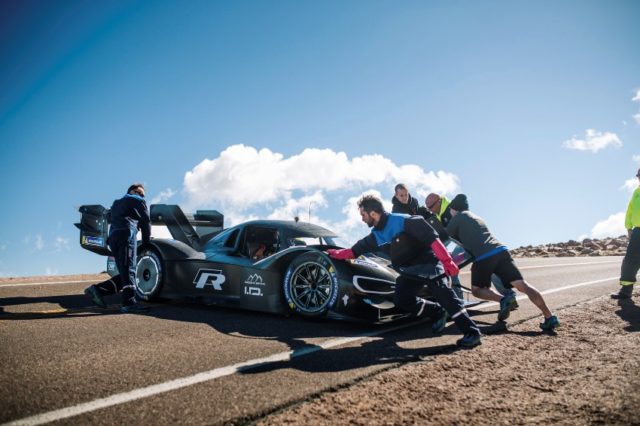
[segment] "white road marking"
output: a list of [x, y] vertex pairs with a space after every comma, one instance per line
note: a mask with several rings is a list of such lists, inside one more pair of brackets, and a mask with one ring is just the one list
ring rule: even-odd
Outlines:
[[[588, 262], [571, 263], [557, 264], [539, 265], [525, 266], [518, 266], [518, 269], [522, 270], [529, 269], [546, 268], [555, 267], [572, 266], [595, 265], [601, 264], [620, 263], [622, 259], [618, 260], [610, 261]], [[460, 273], [460, 275], [466, 274], [470, 274], [470, 270], [466, 270]]]
[[[412, 322], [351, 337], [333, 339], [326, 342], [296, 350], [283, 352], [266, 357], [251, 360], [215, 369], [130, 391], [116, 394], [103, 398], [9, 422], [3, 425], [38, 425], [63, 419], [140, 399], [194, 385], [277, 362], [285, 361], [322, 350], [355, 342], [369, 337], [373, 337], [412, 326], [416, 325], [416, 322]], [[570, 289], [602, 283], [613, 280], [617, 280], [619, 276], [574, 284], [544, 291], [541, 294], [548, 294]], [[493, 307], [500, 304], [496, 302], [481, 304], [481, 308]], [[528, 296], [522, 295], [516, 299], [522, 299]]]
[[[555, 288], [539, 292], [543, 295], [554, 293], [570, 289], [575, 288], [592, 285], [615, 280], [619, 280], [619, 276], [616, 276], [603, 279], [592, 281], [575, 284], [569, 285], [563, 287]], [[498, 302], [484, 302], [477, 307], [484, 309], [485, 308], [497, 306], [501, 303]], [[524, 294], [516, 297], [517, 300], [528, 299], [528, 296]]]
[[26, 282], [20, 283], [0, 284], [0, 288], [7, 287], [18, 287], [22, 286], [26, 287], [29, 286], [42, 285], [49, 284], [47, 285], [56, 284], [65, 284], [88, 283], [94, 283], [99, 281], [95, 279], [91, 280], [82, 280], [72, 281], [40, 282], [30, 283]]

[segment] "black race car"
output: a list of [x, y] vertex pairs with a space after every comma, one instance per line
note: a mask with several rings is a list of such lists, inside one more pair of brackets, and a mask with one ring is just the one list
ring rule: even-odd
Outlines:
[[[385, 258], [372, 254], [354, 260], [342, 261], [331, 259], [324, 251], [330, 248], [337, 248], [336, 235], [323, 227], [299, 221], [256, 220], [223, 229], [223, 215], [216, 211], [198, 211], [193, 215], [185, 215], [177, 205], [151, 204], [151, 220], [154, 225], [166, 225], [173, 239], [152, 239], [149, 244], [138, 244], [137, 293], [145, 300], [153, 300], [186, 298], [197, 299], [209, 304], [282, 314], [296, 313], [305, 317], [324, 317], [375, 322], [385, 322], [407, 316], [393, 304], [394, 283], [397, 275]], [[102, 255], [110, 255], [106, 242], [110, 211], [99, 205], [86, 205], [79, 208], [83, 219], [76, 225], [80, 230], [80, 242], [82, 247]], [[111, 274], [118, 273], [112, 263], [108, 269]], [[426, 287], [423, 296], [429, 297]]]

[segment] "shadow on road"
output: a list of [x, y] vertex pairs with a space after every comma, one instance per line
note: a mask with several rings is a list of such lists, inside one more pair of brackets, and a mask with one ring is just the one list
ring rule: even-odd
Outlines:
[[[252, 374], [284, 368], [290, 368], [311, 372], [338, 372], [371, 366], [423, 361], [432, 355], [452, 352], [459, 350], [454, 344], [440, 345], [427, 343], [418, 348], [407, 348], [412, 340], [434, 337], [430, 329], [430, 322], [423, 320], [412, 324], [409, 319], [392, 323], [394, 327], [403, 323], [408, 324], [406, 328], [364, 340], [334, 348], [320, 349], [315, 343], [332, 339], [347, 338], [385, 330], [389, 325], [376, 325], [328, 320], [308, 320], [295, 316], [290, 318], [281, 315], [247, 311], [230, 308], [206, 306], [200, 303], [173, 301], [173, 302], [151, 305], [151, 310], [138, 315], [173, 321], [205, 324], [220, 333], [239, 339], [271, 340], [283, 343], [294, 354], [292, 359], [245, 370], [243, 374]], [[111, 305], [106, 309], [97, 308], [82, 294], [71, 295], [16, 297], [0, 298], [0, 320], [27, 320], [47, 318], [76, 318], [86, 316], [107, 316], [119, 315], [119, 295], [111, 296], [106, 300]], [[505, 324], [479, 322], [483, 334], [493, 334], [503, 329]], [[33, 305], [38, 307], [38, 312], [8, 312], [3, 308], [17, 305]], [[444, 333], [458, 335], [458, 329], [450, 322]], [[472, 316], [487, 313], [480, 311], [469, 311]], [[315, 351], [313, 358], [299, 355]]]
[[[89, 316], [95, 315], [119, 313], [119, 305], [113, 303], [119, 302], [119, 296], [106, 300], [111, 303], [110, 308], [104, 309], [91, 305], [86, 296], [82, 294], [76, 294], [72, 295], [40, 296], [17, 296], [0, 298], [0, 320], [26, 320], [48, 318], [57, 318]], [[6, 307], [18, 306], [23, 305], [31, 305], [36, 307], [29, 311], [7, 311]]]
[[628, 323], [628, 326], [625, 327], [625, 331], [634, 332], [640, 331], [640, 307], [636, 305], [633, 299], [622, 299], [618, 301], [618, 306], [621, 308], [615, 312], [622, 319]]

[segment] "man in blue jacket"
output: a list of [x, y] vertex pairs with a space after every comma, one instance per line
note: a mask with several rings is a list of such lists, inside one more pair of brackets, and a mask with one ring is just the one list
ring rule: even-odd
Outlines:
[[85, 294], [91, 298], [97, 306], [106, 307], [103, 296], [121, 292], [122, 300], [122, 306], [121, 311], [125, 313], [143, 311], [148, 308], [137, 301], [135, 295], [136, 271], [137, 233], [140, 228], [143, 243], [148, 243], [150, 239], [151, 229], [149, 210], [144, 199], [145, 193], [143, 185], [139, 183], [134, 183], [128, 188], [126, 196], [114, 201], [111, 210], [111, 225], [108, 240], [109, 248], [114, 256], [119, 275], [101, 283], [93, 285], [85, 289]]
[[[447, 313], [465, 335], [456, 342], [461, 347], [473, 347], [481, 343], [481, 334], [477, 326], [469, 316], [461, 300], [457, 298], [449, 285], [445, 274], [450, 276], [458, 274], [458, 268], [439, 239], [434, 229], [420, 216], [410, 216], [385, 212], [381, 200], [371, 195], [365, 195], [358, 202], [361, 218], [372, 230], [368, 236], [360, 240], [350, 249], [328, 249], [330, 257], [343, 260], [352, 259], [369, 252], [384, 251], [389, 252], [393, 266], [400, 274], [396, 280], [395, 293], [395, 304], [416, 316], [427, 315], [437, 318], [431, 329], [437, 334], [446, 327]], [[424, 285], [428, 287], [437, 304], [416, 296]]]

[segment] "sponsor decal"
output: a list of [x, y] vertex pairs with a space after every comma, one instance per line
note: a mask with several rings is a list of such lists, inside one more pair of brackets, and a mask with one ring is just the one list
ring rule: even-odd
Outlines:
[[82, 245], [89, 245], [94, 246], [103, 247], [105, 246], [104, 242], [104, 238], [100, 237], [88, 236], [83, 236], [82, 239]]
[[251, 287], [245, 286], [244, 289], [244, 293], [245, 295], [254, 296], [263, 296], [262, 289], [258, 287]]
[[251, 275], [245, 280], [244, 284], [251, 285], [265, 286], [266, 285], [264, 282], [262, 277], [256, 273]]
[[349, 296], [345, 294], [342, 299], [343, 301], [344, 306], [347, 306], [349, 298]]
[[115, 272], [117, 270], [116, 263], [114, 258], [109, 258], [107, 262], [107, 271], [111, 272]]
[[194, 280], [194, 284], [196, 284], [196, 288], [203, 289], [207, 285], [211, 285], [214, 290], [221, 291], [222, 289], [222, 285], [226, 280], [226, 278], [222, 271], [223, 270], [205, 269], [200, 269], [197, 274]]
[[244, 282], [245, 285], [244, 290], [244, 295], [255, 296], [263, 296], [262, 288], [257, 286], [264, 286], [266, 285], [262, 278], [259, 274], [255, 273], [250, 275]]

